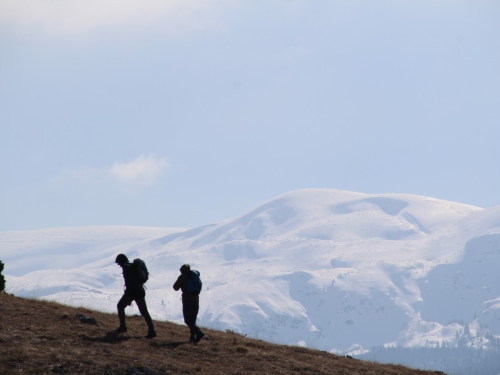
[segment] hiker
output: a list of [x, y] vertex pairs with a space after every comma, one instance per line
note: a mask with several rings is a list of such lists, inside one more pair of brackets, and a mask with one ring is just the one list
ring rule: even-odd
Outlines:
[[4, 264], [0, 259], [0, 292], [3, 292], [5, 289], [5, 279], [3, 275], [2, 276], [2, 272], [4, 268]]
[[126, 332], [127, 328], [125, 322], [125, 308], [135, 301], [140, 313], [145, 320], [148, 326], [148, 333], [144, 338], [151, 339], [157, 336], [156, 334], [152, 320], [148, 311], [145, 299], [144, 278], [147, 280], [147, 276], [142, 275], [142, 280], [135, 266], [136, 260], [134, 264], [130, 263], [126, 255], [120, 253], [116, 258], [115, 263], [122, 267], [125, 284], [125, 291], [117, 306], [118, 314], [120, 322], [120, 326], [114, 331], [118, 333]]
[[190, 342], [197, 343], [205, 336], [196, 324], [197, 317], [199, 309], [199, 295], [202, 283], [199, 277], [200, 273], [197, 271], [191, 269], [189, 264], [183, 264], [180, 269], [181, 274], [173, 285], [174, 291], [182, 290], [182, 297], [184, 321], [190, 329]]

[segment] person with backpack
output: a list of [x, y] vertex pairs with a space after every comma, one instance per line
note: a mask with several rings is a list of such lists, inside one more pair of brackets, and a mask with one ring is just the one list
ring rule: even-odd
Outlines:
[[119, 254], [116, 258], [115, 262], [122, 268], [125, 285], [125, 291], [117, 306], [118, 314], [120, 322], [120, 326], [114, 332], [121, 333], [126, 332], [127, 328], [125, 322], [125, 308], [135, 301], [140, 313], [145, 320], [148, 326], [148, 333], [144, 338], [151, 339], [157, 336], [155, 330], [152, 320], [148, 311], [145, 299], [145, 291], [144, 284], [148, 279], [149, 275], [145, 264], [141, 259], [135, 259], [131, 264], [125, 254]]
[[204, 334], [196, 324], [197, 317], [199, 309], [199, 295], [202, 288], [202, 284], [199, 271], [191, 269], [189, 264], [183, 264], [180, 269], [181, 274], [173, 285], [174, 291], [182, 290], [183, 313], [184, 321], [190, 330], [190, 342], [197, 343], [205, 336]]

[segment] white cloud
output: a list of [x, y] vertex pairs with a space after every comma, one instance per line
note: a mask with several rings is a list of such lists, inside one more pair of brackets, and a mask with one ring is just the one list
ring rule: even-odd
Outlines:
[[158, 180], [168, 167], [169, 165], [165, 158], [158, 158], [152, 155], [145, 157], [142, 155], [135, 160], [129, 163], [114, 163], [109, 169], [109, 174], [112, 178], [121, 183], [128, 186], [147, 187], [155, 185]]
[[218, 9], [220, 4], [228, 4], [227, 0], [208, 1], [204, 0], [191, 1], [181, 0], [149, 0], [143, 1], [133, 0], [4, 0], [0, 2], [0, 20], [2, 24], [11, 26], [18, 30], [31, 32], [35, 31], [53, 35], [80, 34], [105, 30], [119, 29], [128, 30], [147, 25], [155, 24], [169, 34], [176, 35], [203, 29], [212, 26], [216, 23], [214, 10]]
[[63, 183], [66, 181], [78, 181], [85, 185], [106, 185], [113, 181], [126, 190], [130, 192], [142, 188], [152, 187], [158, 183], [160, 179], [168, 170], [170, 166], [166, 159], [151, 154], [148, 156], [141, 155], [136, 159], [128, 163], [122, 163], [116, 162], [111, 166], [100, 169], [92, 168], [87, 168], [66, 170], [54, 180], [59, 183]]

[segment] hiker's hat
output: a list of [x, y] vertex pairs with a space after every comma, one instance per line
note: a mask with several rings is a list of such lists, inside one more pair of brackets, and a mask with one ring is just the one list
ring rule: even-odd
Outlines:
[[115, 263], [120, 264], [120, 265], [123, 264], [130, 262], [125, 254], [119, 254], [116, 258]]

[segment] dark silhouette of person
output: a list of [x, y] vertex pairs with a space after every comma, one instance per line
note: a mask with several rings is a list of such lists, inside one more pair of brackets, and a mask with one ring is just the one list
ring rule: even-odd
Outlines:
[[183, 315], [185, 324], [190, 328], [190, 342], [197, 343], [205, 336], [204, 334], [196, 324], [197, 317], [199, 310], [199, 295], [196, 293], [187, 293], [187, 281], [190, 275], [191, 271], [190, 265], [184, 264], [180, 269], [181, 274], [173, 285], [174, 291], [182, 290]]
[[2, 276], [2, 272], [4, 268], [4, 264], [1, 260], [0, 263], [0, 292], [4, 291], [5, 289], [5, 279], [3, 275]]
[[156, 334], [152, 320], [148, 311], [145, 299], [145, 291], [144, 286], [137, 278], [136, 273], [133, 268], [126, 255], [120, 253], [116, 258], [115, 262], [122, 268], [125, 285], [125, 291], [117, 305], [118, 314], [120, 322], [120, 326], [114, 332], [121, 333], [127, 331], [125, 320], [125, 308], [135, 301], [140, 313], [145, 320], [148, 326], [148, 333], [145, 337], [149, 339], [156, 337]]

